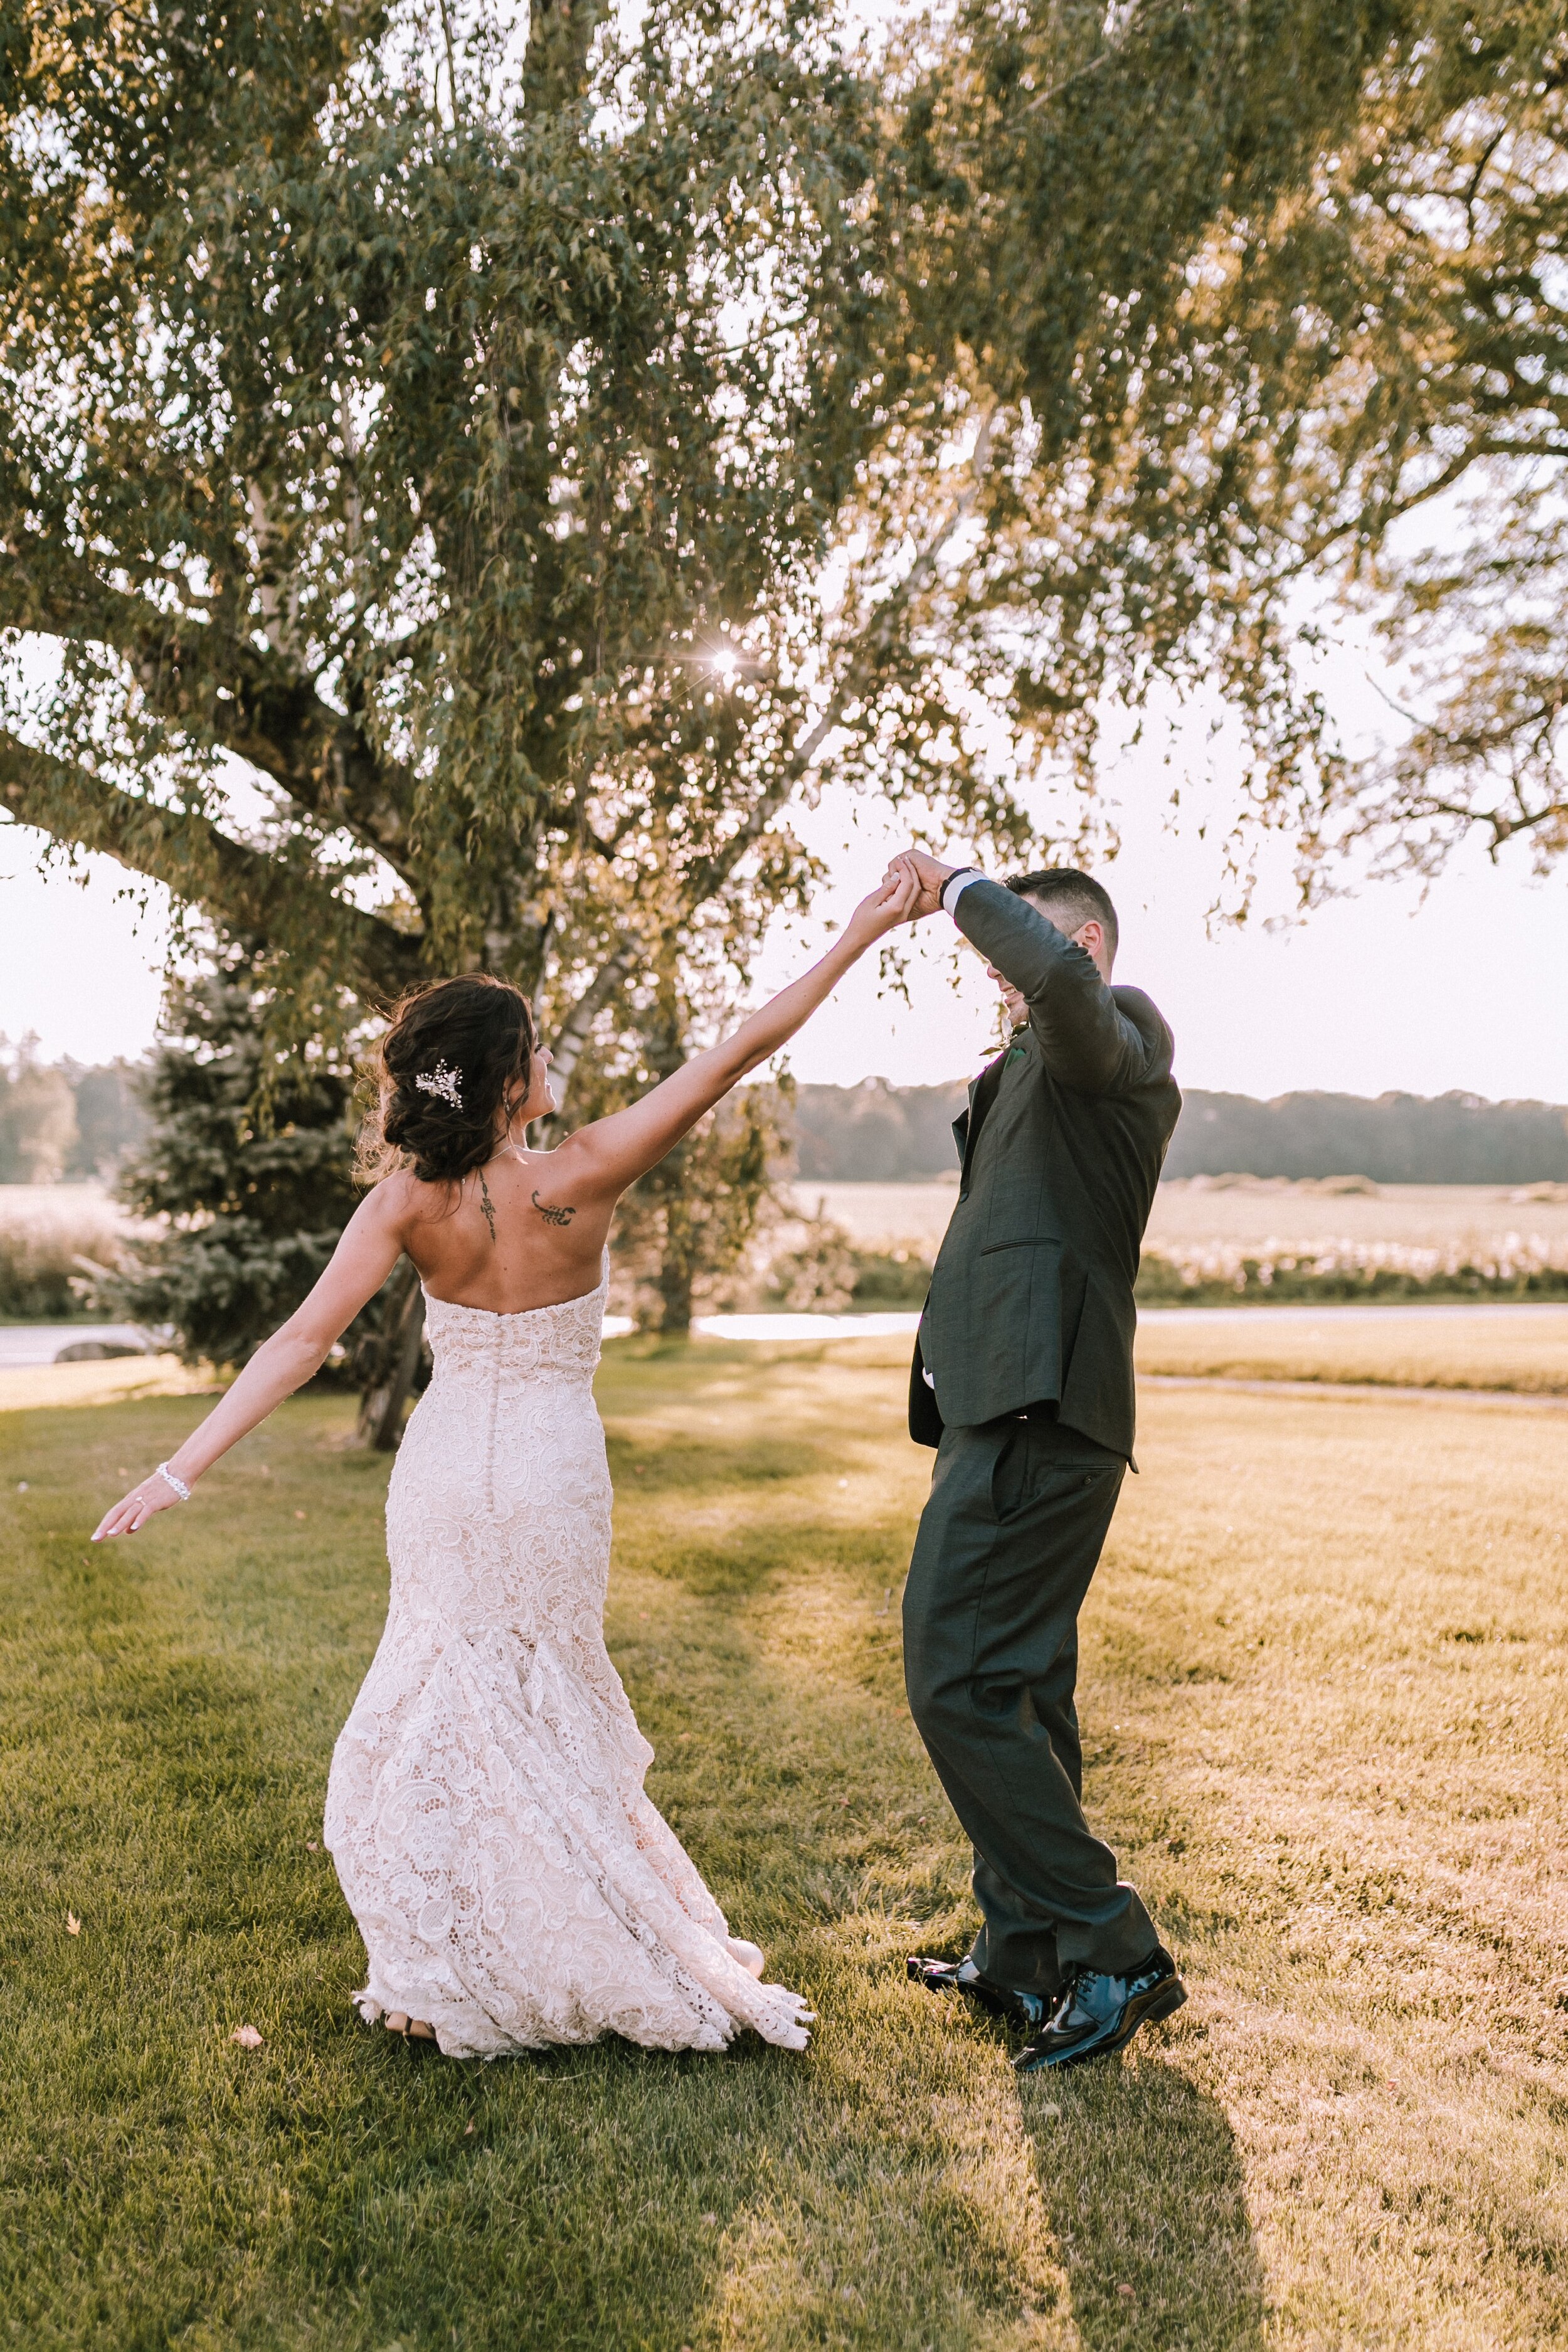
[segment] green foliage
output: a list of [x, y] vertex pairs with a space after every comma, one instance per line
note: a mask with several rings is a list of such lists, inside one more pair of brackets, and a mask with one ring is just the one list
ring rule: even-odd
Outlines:
[[821, 1213], [800, 1221], [804, 1228], [793, 1246], [773, 1257], [759, 1300], [764, 1307], [780, 1311], [820, 1313], [906, 1311], [923, 1307], [930, 1285], [932, 1263], [918, 1249], [900, 1244], [887, 1249], [858, 1249], [843, 1227]]
[[852, 1308], [859, 1312], [922, 1309], [930, 1286], [933, 1264], [918, 1251], [900, 1245], [886, 1250], [857, 1250], [854, 1254], [854, 1282], [851, 1298]]
[[773, 1088], [745, 1087], [708, 1118], [625, 1196], [618, 1209], [611, 1244], [616, 1305], [625, 1303], [641, 1326], [684, 1336], [695, 1313], [726, 1303], [757, 1234], [777, 1216], [772, 1185], [784, 1151], [780, 1104]]
[[[773, 1184], [784, 1163], [793, 1083], [786, 1077], [776, 1085], [752, 1084], [735, 1090], [622, 1198], [611, 1237], [615, 1307], [633, 1313], [641, 1326], [684, 1335], [694, 1312], [724, 1301], [757, 1234], [779, 1215]], [[627, 981], [623, 1018], [605, 1029], [580, 1082], [573, 1108], [582, 1118], [597, 1118], [638, 1096], [680, 1066], [694, 1030], [721, 1019], [721, 1003], [693, 1001], [681, 981], [682, 958], [671, 940], [650, 973], [636, 973]]]
[[820, 1214], [804, 1221], [804, 1230], [795, 1246], [773, 1256], [764, 1285], [763, 1304], [783, 1312], [837, 1314], [848, 1307], [853, 1297], [857, 1275], [856, 1255], [846, 1231], [835, 1222]]
[[1178, 1254], [1162, 1250], [1144, 1251], [1135, 1293], [1144, 1306], [1233, 1307], [1241, 1304], [1387, 1304], [1421, 1301], [1521, 1302], [1548, 1303], [1568, 1299], [1568, 1253], [1527, 1244], [1469, 1254], [1462, 1246], [1444, 1251], [1412, 1246], [1329, 1244], [1320, 1249], [1251, 1251], [1238, 1245]]
[[804, 1185], [811, 1180], [874, 1181], [952, 1175], [958, 1165], [952, 1124], [966, 1106], [967, 1089], [963, 1081], [927, 1087], [899, 1087], [874, 1076], [855, 1087], [800, 1086], [795, 1096], [793, 1134], [797, 1171]]
[[1523, 1185], [1568, 1178], [1568, 1108], [1536, 1102], [1491, 1103], [1458, 1090], [1432, 1099], [1392, 1092], [1375, 1099], [1322, 1092], [1290, 1093], [1265, 1102], [1241, 1096], [1194, 1090], [1187, 1092], [1163, 1172], [1169, 1178], [1242, 1171], [1262, 1178], [1327, 1178], [1354, 1171], [1380, 1183]]
[[[1194, 290], [1213, 238], [1299, 194], [1415, 20], [1366, 1], [1211, 0], [1105, 16], [1073, 6], [968, 13], [850, 68], [827, 0], [649, 7], [632, 34], [584, 8], [535, 11], [521, 49], [499, 24], [291, 1], [240, 19], [199, 5], [142, 37], [89, 0], [31, 0], [0, 70], [0, 265], [15, 293], [0, 339], [0, 624], [48, 641], [58, 667], [31, 695], [15, 674], [0, 742], [0, 797], [63, 846], [104, 849], [261, 948], [272, 1031], [304, 1037], [422, 972], [479, 963], [543, 989], [552, 1021], [616, 956], [633, 965], [672, 933], [699, 962], [743, 970], [763, 920], [811, 878], [787, 813], [823, 760], [922, 819], [1005, 854], [1032, 835], [1012, 781], [1089, 745], [1104, 691], [1211, 666], [1213, 564], [1231, 559], [1224, 466], [1188, 469]], [[1225, 675], [1288, 762], [1300, 732], [1280, 678], [1235, 639]], [[242, 821], [227, 792], [237, 760], [265, 799]]]
[[[151, 1129], [120, 1172], [121, 1201], [141, 1219], [167, 1221], [167, 1230], [133, 1246], [125, 1271], [98, 1290], [99, 1303], [142, 1324], [174, 1327], [185, 1360], [239, 1366], [302, 1299], [322, 1271], [353, 1208], [354, 1069], [346, 1057], [321, 1053], [289, 1058], [268, 1070], [268, 1110], [258, 1113], [264, 1055], [248, 973], [235, 956], [205, 976], [179, 985], [170, 995], [165, 1034], [144, 1084]], [[363, 1318], [347, 1335], [352, 1342], [368, 1326]]]
[[140, 1072], [125, 1060], [88, 1067], [68, 1058], [47, 1066], [38, 1059], [36, 1037], [29, 1035], [10, 1050], [0, 1036], [0, 1183], [51, 1183], [66, 1178], [92, 1178], [110, 1174], [126, 1149], [145, 1129], [145, 1116], [137, 1092]]
[[[549, 958], [592, 956], [656, 881], [668, 907], [711, 897], [752, 843], [728, 839], [735, 814], [765, 829], [805, 702], [789, 619], [868, 444], [863, 336], [878, 231], [865, 203], [864, 99], [803, 12], [649, 11], [637, 43], [554, 58], [552, 16], [530, 38], [522, 83], [487, 107], [469, 80], [443, 100], [377, 16], [293, 5], [238, 26], [187, 12], [177, 38], [142, 50], [68, 7], [13, 62], [3, 224], [8, 268], [29, 297], [11, 310], [0, 369], [13, 438], [0, 474], [0, 520], [13, 563], [5, 619], [55, 637], [65, 667], [36, 722], [5, 747], [10, 808], [64, 841], [108, 848], [226, 925], [264, 937], [291, 980], [273, 1020], [338, 976], [363, 994], [477, 961], [538, 986]], [[224, 753], [247, 761], [273, 793], [276, 816], [237, 841], [221, 787]], [[751, 858], [782, 887], [805, 873], [799, 848], [780, 834]], [[732, 648], [741, 682], [717, 689], [710, 657]], [[285, 74], [289, 104], [258, 104]], [[60, 70], [72, 47], [94, 71]]]
[[[1561, 649], [1568, 593], [1568, 512], [1563, 501], [1568, 318], [1561, 260], [1568, 217], [1568, 30], [1553, 0], [1428, 0], [1421, 6], [1277, 10], [1273, 48], [1242, 54], [1240, 11], [1186, 11], [1190, 31], [1228, 16], [1239, 46], [1215, 92], [1283, 82], [1307, 66], [1328, 76], [1322, 103], [1285, 104], [1278, 120], [1288, 134], [1339, 120], [1292, 174], [1242, 169], [1193, 257], [1163, 339], [1139, 335], [1111, 353], [1128, 398], [1080, 501], [1085, 533], [1119, 542], [1154, 487], [1164, 513], [1128, 576], [1130, 593], [1148, 595], [1156, 635], [1214, 647], [1215, 674], [1254, 730], [1253, 815], [1297, 836], [1304, 897], [1329, 888], [1345, 850], [1369, 845], [1384, 866], [1432, 873], [1468, 834], [1495, 851], [1517, 839], [1543, 870], [1568, 848]], [[1390, 752], [1347, 768], [1310, 681], [1322, 625], [1301, 626], [1301, 588], [1324, 582], [1381, 625], [1390, 655], [1408, 664], [1407, 710], [1389, 717]], [[1146, 29], [1174, 19], [1151, 4], [1139, 13]]]
[[[1190, 1088], [1164, 1165], [1167, 1179], [1241, 1171], [1261, 1178], [1325, 1178], [1358, 1171], [1380, 1183], [1518, 1184], [1568, 1180], [1568, 1108], [1530, 1101], [1494, 1103], [1458, 1091], [1433, 1099], [1394, 1093], [1373, 1099], [1323, 1092], [1295, 1092], [1268, 1100]], [[964, 1106], [965, 1087], [902, 1087], [875, 1078], [855, 1087], [800, 1086], [795, 1094], [791, 1122], [799, 1182], [808, 1200], [811, 1180], [877, 1181], [955, 1176], [958, 1166], [951, 1123]]]

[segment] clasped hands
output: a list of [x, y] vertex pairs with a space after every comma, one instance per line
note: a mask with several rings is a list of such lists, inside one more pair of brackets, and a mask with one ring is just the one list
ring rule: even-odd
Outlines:
[[924, 852], [912, 846], [891, 858], [884, 877], [884, 887], [901, 879], [912, 879], [917, 892], [907, 919], [912, 921], [941, 911], [942, 890], [953, 875], [966, 868], [944, 864]]
[[943, 864], [913, 847], [899, 853], [889, 864], [882, 881], [855, 910], [840, 943], [858, 953], [893, 928], [940, 911], [942, 891], [952, 875], [966, 869]]

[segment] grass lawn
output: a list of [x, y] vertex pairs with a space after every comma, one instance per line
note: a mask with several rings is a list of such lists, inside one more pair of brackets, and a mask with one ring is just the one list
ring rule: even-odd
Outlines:
[[1446, 1313], [1375, 1308], [1346, 1316], [1303, 1307], [1286, 1315], [1232, 1313], [1163, 1322], [1145, 1316], [1140, 1323], [1137, 1344], [1138, 1370], [1147, 1373], [1502, 1390], [1568, 1397], [1568, 1306], [1505, 1307]]
[[926, 2352], [1394, 2347], [1447, 2352], [1568, 2345], [1563, 1755], [1568, 1570], [1561, 1417], [1525, 1410], [1162, 1391], [1146, 1400], [1140, 1458], [1085, 1618], [1083, 1693], [1089, 1803], [1168, 1929], [1194, 1998], [1121, 2062], [1020, 2087], [1000, 2032], [902, 1984], [906, 1948], [959, 1948], [971, 1923], [964, 1855], [902, 1708], [897, 1595], [929, 1464], [900, 1435], [902, 1372], [887, 1363], [622, 1344], [600, 1377], [619, 1495], [610, 1641], [658, 1757], [649, 1782], [731, 1913], [822, 2016], [805, 2060], [742, 2042], [722, 2058], [649, 2056], [614, 2043], [489, 2066], [451, 2064], [359, 2025], [347, 2003], [362, 1958], [326, 1856], [313, 1850], [330, 1747], [380, 1629], [384, 1464], [342, 1450], [348, 1401], [298, 1400], [144, 1538], [100, 1553], [84, 1541], [104, 1501], [190, 1424], [188, 1398], [0, 1415], [0, 1631], [5, 1643], [1, 2345], [435, 2352], [790, 2352], [806, 2347]]

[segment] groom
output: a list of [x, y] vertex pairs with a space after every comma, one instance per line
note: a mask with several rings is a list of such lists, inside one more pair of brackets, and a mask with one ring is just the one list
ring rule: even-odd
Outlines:
[[985, 958], [1012, 1016], [1012, 1041], [971, 1087], [969, 1109], [954, 1126], [963, 1158], [959, 1196], [935, 1266], [916, 1345], [910, 1384], [910, 1435], [939, 1450], [903, 1599], [906, 1672], [910, 1709], [945, 1790], [975, 1850], [973, 1885], [984, 1923], [963, 1963], [911, 1957], [908, 1974], [934, 1991], [960, 1993], [1031, 2030], [1019, 2070], [1049, 2069], [1120, 2050], [1141, 2026], [1180, 2007], [1185, 1990], [1139, 1896], [1084, 1819], [1076, 1706], [1077, 1619], [1101, 1551], [1133, 1445], [1133, 1290], [1142, 1234], [1179, 1107], [1170, 1029], [1142, 992], [1110, 985], [1118, 924], [1109, 895], [1092, 877], [1068, 870], [1031, 874], [1005, 886], [911, 850], [896, 861], [919, 877], [918, 916], [943, 910]]

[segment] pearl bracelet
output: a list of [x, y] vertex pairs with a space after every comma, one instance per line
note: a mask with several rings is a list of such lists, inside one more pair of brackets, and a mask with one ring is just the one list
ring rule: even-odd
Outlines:
[[154, 1475], [161, 1476], [172, 1489], [180, 1502], [187, 1502], [191, 1496], [192, 1487], [172, 1471], [165, 1461], [157, 1465]]

